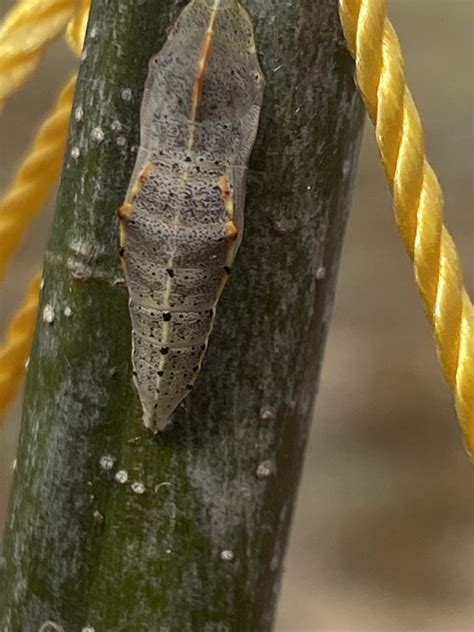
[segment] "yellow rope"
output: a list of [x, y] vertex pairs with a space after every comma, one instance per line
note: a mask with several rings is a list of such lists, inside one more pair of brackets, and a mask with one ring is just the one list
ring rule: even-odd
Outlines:
[[4, 276], [6, 268], [11, 258], [17, 250], [23, 236], [35, 215], [39, 212], [49, 196], [61, 171], [76, 80], [75, 75], [68, 82], [61, 92], [58, 99], [53, 112], [40, 127], [30, 153], [19, 167], [14, 180], [10, 188], [0, 200], [0, 280]]
[[28, 289], [26, 301], [13, 318], [8, 330], [5, 344], [0, 350], [0, 419], [9, 404], [23, 377], [25, 368], [25, 363], [30, 353], [32, 332], [35, 326], [41, 277], [41, 273], [39, 271], [32, 280]]
[[5, 100], [31, 76], [39, 62], [47, 45], [62, 33], [78, 7], [79, 0], [20, 0], [9, 13], [0, 26], [0, 110]]
[[[68, 82], [61, 92], [52, 114], [41, 126], [30, 153], [21, 165], [10, 189], [0, 201], [0, 280], [3, 275], [8, 262], [15, 252], [25, 231], [48, 197], [56, 181], [61, 169], [76, 81], [75, 75]], [[12, 320], [5, 343], [0, 349], [0, 424], [2, 420], [2, 414], [15, 395], [24, 373], [24, 365], [29, 354], [33, 335], [39, 296], [39, 287], [41, 272], [38, 272], [30, 284], [26, 300]], [[81, 53], [87, 21], [90, 0], [82, 0], [76, 13], [68, 26], [68, 41], [77, 54]]]
[[66, 38], [70, 46], [78, 56], [81, 54], [82, 49], [85, 38], [90, 8], [91, 0], [80, 0], [79, 6], [72, 20], [68, 24], [66, 32]]
[[474, 312], [472, 303], [464, 287], [460, 261], [453, 241], [443, 222], [443, 196], [439, 182], [425, 155], [423, 132], [418, 112], [405, 82], [402, 54], [397, 36], [386, 14], [386, 0], [339, 0], [340, 17], [348, 46], [355, 60], [357, 81], [369, 115], [373, 123], [384, 169], [393, 196], [396, 219], [401, 238], [413, 262], [416, 281], [423, 300], [426, 313], [434, 331], [439, 358], [446, 380], [454, 392], [457, 414], [463, 431], [467, 451], [474, 456]]
[[[24, 234], [35, 215], [39, 212], [49, 196], [59, 176], [62, 165], [76, 80], [75, 75], [67, 83], [60, 93], [53, 112], [40, 128], [30, 152], [18, 169], [13, 183], [10, 188], [0, 200], [0, 281], [4, 275], [9, 261], [15, 253]], [[77, 11], [68, 25], [68, 41], [76, 54], [80, 54], [84, 39], [90, 0], [76, 0], [69, 5], [76, 7]], [[18, 26], [29, 26], [34, 20], [35, 2], [27, 10], [23, 1], [12, 11], [0, 29], [0, 51], [2, 46], [2, 34], [7, 33], [9, 42], [23, 33]], [[42, 11], [39, 22], [43, 25], [43, 37], [48, 41], [48, 33], [45, 15], [55, 16], [64, 2], [45, 2], [41, 1]], [[56, 23], [48, 24], [52, 32], [56, 34]]]

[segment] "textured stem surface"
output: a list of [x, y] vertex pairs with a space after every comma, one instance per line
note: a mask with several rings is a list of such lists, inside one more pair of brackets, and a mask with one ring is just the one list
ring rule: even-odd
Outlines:
[[266, 631], [271, 628], [287, 537], [298, 484], [331, 309], [364, 111], [353, 84], [353, 68], [339, 28], [336, 0], [249, 0], [244, 3], [255, 23], [258, 48], [267, 81], [260, 131], [250, 165], [244, 240], [219, 307], [217, 320], [200, 379], [168, 430], [156, 438], [142, 427], [140, 406], [131, 382], [130, 329], [126, 291], [118, 255], [118, 208], [123, 200], [137, 148], [139, 108], [149, 57], [159, 49], [184, 3], [173, 0], [123, 0], [119, 3], [97, 0], [93, 5], [54, 225], [45, 261], [45, 280], [35, 342], [31, 357], [18, 458], [0, 574], [0, 629], [10, 632], [35, 632], [49, 620], [69, 632], [92, 626], [96, 632], [196, 630]]

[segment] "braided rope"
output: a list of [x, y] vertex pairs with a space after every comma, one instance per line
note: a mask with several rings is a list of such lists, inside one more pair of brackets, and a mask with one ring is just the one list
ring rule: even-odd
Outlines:
[[71, 48], [77, 55], [81, 54], [85, 39], [89, 15], [91, 0], [80, 0], [79, 6], [72, 20], [68, 23], [66, 31], [66, 38]]
[[0, 110], [5, 100], [29, 78], [37, 66], [47, 46], [62, 33], [73, 16], [78, 6], [79, 0], [20, 0], [5, 18], [0, 26]]
[[32, 333], [36, 319], [41, 278], [42, 273], [38, 272], [30, 283], [25, 302], [14, 316], [8, 329], [5, 344], [0, 350], [0, 419], [16, 392], [23, 377], [25, 369], [25, 363], [30, 353]]
[[30, 152], [20, 166], [12, 184], [0, 201], [0, 242], [1, 246], [0, 271], [0, 279], [4, 276], [7, 265], [17, 250], [24, 234], [32, 221], [47, 200], [59, 176], [62, 165], [76, 80], [75, 75], [67, 83], [61, 92], [52, 113], [40, 127]]
[[460, 261], [453, 241], [443, 222], [443, 194], [436, 176], [425, 155], [424, 137], [419, 115], [405, 81], [403, 56], [397, 36], [386, 14], [386, 0], [339, 0], [340, 17], [348, 46], [355, 60], [356, 78], [369, 115], [375, 126], [375, 132], [383, 166], [394, 200], [394, 207], [399, 233], [409, 255], [414, 263], [415, 276], [427, 316], [433, 328], [440, 362], [447, 382], [454, 392], [456, 408], [468, 452], [474, 456], [474, 308], [464, 286]]
[[[41, 126], [30, 153], [18, 169], [14, 182], [10, 189], [0, 201], [0, 242], [1, 246], [0, 279], [4, 273], [8, 262], [15, 252], [25, 231], [48, 197], [60, 173], [67, 136], [76, 80], [75, 75], [67, 83], [61, 92], [52, 114]], [[25, 363], [30, 351], [38, 306], [41, 272], [38, 272], [30, 284], [25, 302], [12, 319], [4, 345], [0, 349], [0, 424], [3, 413], [15, 395], [25, 371]], [[67, 40], [78, 55], [82, 48], [87, 21], [90, 0], [82, 0], [80, 7], [68, 26]]]

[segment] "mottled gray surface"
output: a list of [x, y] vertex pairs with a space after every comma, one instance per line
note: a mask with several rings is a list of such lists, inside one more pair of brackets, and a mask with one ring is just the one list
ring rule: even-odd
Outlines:
[[[287, 562], [277, 632], [468, 632], [472, 615], [472, 471], [460, 444], [451, 397], [438, 369], [430, 335], [413, 282], [409, 263], [396, 235], [389, 197], [378, 164], [375, 146], [368, 126], [341, 270], [337, 301], [327, 349], [322, 382]], [[406, 53], [408, 75], [426, 127], [429, 154], [440, 175], [447, 199], [447, 222], [459, 246], [471, 294], [474, 288], [472, 249], [473, 240], [472, 135], [472, 2], [447, 0], [435, 2], [399, 0], [391, 3], [393, 17]], [[0, 177], [3, 185], [24, 149], [34, 125], [50, 105], [53, 93], [65, 77], [71, 56], [59, 44], [44, 62], [34, 81], [10, 102], [0, 119]], [[36, 224], [0, 294], [2, 325], [21, 298], [25, 281], [39, 261], [49, 220], [46, 213]], [[0, 512], [4, 511], [19, 409], [17, 404], [0, 436]]]
[[215, 318], [217, 303], [226, 284], [243, 235], [245, 192], [247, 165], [257, 132], [264, 87], [263, 77], [258, 61], [252, 24], [248, 15], [237, 2], [218, 3], [213, 7], [204, 0], [195, 0], [184, 9], [164, 46], [151, 60], [141, 108], [140, 147], [121, 216], [121, 246], [130, 298], [129, 304], [132, 323], [134, 380], [142, 403], [144, 425], [155, 431], [164, 429], [177, 406], [190, 392], [199, 373]]

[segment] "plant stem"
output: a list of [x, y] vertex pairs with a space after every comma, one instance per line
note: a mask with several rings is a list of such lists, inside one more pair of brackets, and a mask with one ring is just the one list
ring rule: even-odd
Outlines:
[[[329, 320], [364, 114], [353, 81], [353, 68], [338, 23], [336, 0], [248, 0], [244, 3], [255, 23], [258, 49], [267, 81], [261, 125], [248, 176], [245, 236], [220, 306], [200, 379], [168, 430], [156, 437], [142, 427], [140, 405], [131, 381], [129, 320], [126, 289], [119, 260], [117, 209], [123, 200], [136, 153], [140, 101], [149, 58], [163, 45], [167, 32], [186, 2], [173, 0], [96, 0], [93, 5], [53, 229], [46, 256], [41, 306], [28, 377], [16, 471], [5, 538], [0, 585], [0, 629], [10, 632], [37, 632], [47, 620], [68, 632], [78, 632], [89, 625], [97, 632], [229, 631], [262, 632], [271, 629], [289, 526], [297, 491]], [[55, 315], [52, 324], [42, 319], [45, 306]]]

